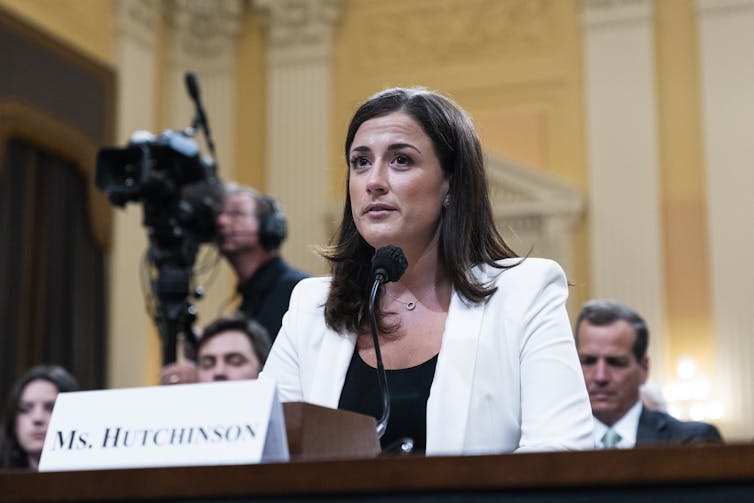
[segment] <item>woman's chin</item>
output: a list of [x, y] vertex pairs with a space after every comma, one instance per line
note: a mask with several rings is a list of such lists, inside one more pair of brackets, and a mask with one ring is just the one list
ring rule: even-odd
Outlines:
[[376, 250], [389, 245], [396, 246], [400, 246], [398, 240], [391, 236], [381, 236], [379, 237], [365, 237], [365, 241]]
[[40, 443], [35, 442], [32, 446], [31, 444], [28, 449], [24, 449], [24, 450], [28, 456], [36, 457], [39, 458], [43, 449], [43, 443], [44, 442]]
[[360, 233], [363, 239], [371, 246], [376, 249], [389, 245], [399, 246], [398, 242], [400, 241], [394, 232], [390, 232], [386, 230], [378, 229], [366, 229]]

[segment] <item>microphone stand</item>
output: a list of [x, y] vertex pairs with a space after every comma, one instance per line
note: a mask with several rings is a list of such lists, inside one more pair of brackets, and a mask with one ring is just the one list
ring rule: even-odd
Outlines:
[[[378, 438], [382, 438], [386, 430], [390, 414], [390, 407], [389, 392], [386, 374], [383, 363], [379, 343], [375, 310], [375, 305], [376, 295], [385, 279], [384, 275], [378, 272], [370, 294], [369, 308], [371, 329], [375, 351], [378, 374], [378, 382], [383, 399], [383, 413], [377, 424], [376, 430]], [[381, 454], [381, 456], [400, 454], [408, 454], [412, 452], [414, 447], [414, 442], [412, 438], [404, 437], [395, 441], [386, 447]]]
[[194, 131], [201, 125], [208, 148], [212, 157], [216, 159], [215, 146], [210, 131], [208, 120], [201, 102], [199, 86], [197, 77], [193, 72], [189, 71], [185, 73], [185, 83], [190, 96], [195, 106], [196, 113], [190, 128]]
[[390, 414], [390, 406], [389, 393], [386, 374], [383, 363], [379, 343], [375, 307], [376, 296], [379, 289], [386, 278], [383, 274], [378, 273], [373, 284], [370, 295], [369, 306], [370, 321], [378, 373], [378, 383], [383, 399], [383, 412], [381, 417], [378, 421], [376, 430], [378, 438], [382, 438], [385, 432]]
[[[377, 436], [381, 439], [385, 434], [390, 414], [390, 395], [387, 380], [387, 375], [383, 364], [379, 342], [378, 334], [377, 317], [375, 311], [375, 306], [377, 294], [383, 283], [398, 280], [405, 271], [407, 264], [403, 251], [398, 247], [390, 245], [376, 251], [372, 259], [372, 268], [375, 279], [370, 293], [369, 306], [370, 322], [378, 374], [378, 382], [383, 400], [383, 413], [377, 424], [376, 429]], [[414, 445], [413, 439], [408, 438], [401, 438], [384, 449], [382, 455], [398, 453], [405, 454], [412, 452]]]

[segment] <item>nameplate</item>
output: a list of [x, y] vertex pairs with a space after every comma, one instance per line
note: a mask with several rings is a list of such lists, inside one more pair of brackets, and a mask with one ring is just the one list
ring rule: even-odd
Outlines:
[[283, 414], [274, 383], [268, 380], [256, 381], [235, 381], [64, 393], [58, 395], [50, 421], [39, 466], [40, 471], [108, 469], [172, 466], [245, 464], [272, 461], [287, 461], [289, 457]]

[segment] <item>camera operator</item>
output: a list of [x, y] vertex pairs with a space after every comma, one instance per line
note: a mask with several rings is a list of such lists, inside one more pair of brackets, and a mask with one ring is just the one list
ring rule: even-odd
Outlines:
[[237, 292], [243, 297], [239, 308], [244, 314], [260, 323], [267, 331], [273, 341], [278, 333], [284, 315], [287, 310], [292, 289], [300, 281], [308, 276], [304, 273], [290, 267], [279, 254], [280, 247], [287, 235], [287, 223], [285, 217], [274, 199], [250, 188], [231, 183], [226, 185], [222, 209], [217, 218], [217, 245], [220, 252], [228, 261], [235, 272], [238, 280]]
[[[176, 361], [180, 334], [186, 335], [184, 352], [191, 349], [196, 311], [190, 300], [199, 297], [199, 290], [193, 287], [194, 265], [201, 244], [216, 241], [220, 253], [228, 260], [238, 279], [238, 292], [242, 297], [240, 311], [261, 324], [273, 340], [279, 331], [293, 288], [306, 274], [288, 266], [279, 255], [279, 249], [287, 234], [287, 221], [273, 198], [233, 183], [223, 188], [217, 173], [215, 150], [206, 113], [202, 107], [198, 79], [191, 71], [185, 73], [186, 89], [195, 106], [195, 115], [190, 126], [183, 131], [166, 130], [156, 136], [146, 130], [134, 132], [126, 148], [103, 148], [98, 152], [96, 183], [115, 206], [122, 207], [132, 201], [143, 205], [143, 222], [149, 236], [149, 245], [143, 270], [144, 285], [148, 285], [147, 306], [160, 332], [164, 370], [183, 363]], [[198, 130], [203, 132], [211, 156], [203, 155], [193, 137]], [[190, 365], [184, 369], [188, 380], [193, 374]]]

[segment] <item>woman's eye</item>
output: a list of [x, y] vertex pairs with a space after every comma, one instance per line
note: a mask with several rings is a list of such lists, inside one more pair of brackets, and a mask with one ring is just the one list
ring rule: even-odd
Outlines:
[[394, 160], [394, 164], [400, 167], [407, 167], [411, 165], [412, 164], [412, 160], [409, 156], [401, 154], [395, 156]]
[[364, 157], [355, 157], [350, 160], [350, 165], [354, 168], [358, 168], [363, 167], [368, 165], [369, 161]]

